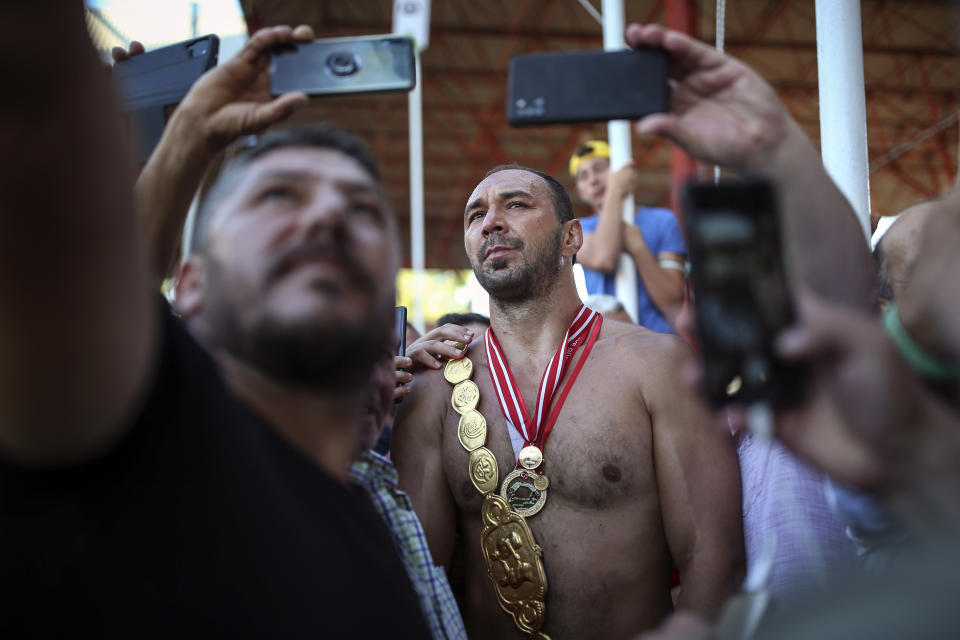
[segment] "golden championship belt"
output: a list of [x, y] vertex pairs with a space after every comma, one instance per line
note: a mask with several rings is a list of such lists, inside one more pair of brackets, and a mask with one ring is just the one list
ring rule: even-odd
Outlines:
[[[468, 357], [458, 361], [448, 360], [443, 376], [454, 385], [451, 401], [453, 408], [461, 415], [458, 427], [458, 439], [465, 450], [469, 452], [468, 475], [474, 486], [485, 498], [482, 508], [481, 550], [500, 606], [512, 617], [516, 626], [532, 640], [551, 640], [540, 630], [545, 620], [546, 576], [542, 561], [542, 551], [524, 517], [515, 512], [507, 501], [496, 494], [499, 473], [496, 457], [485, 446], [487, 431], [485, 418], [475, 409], [479, 401], [479, 389], [470, 379], [474, 367]], [[546, 477], [531, 471], [530, 475], [539, 503], [533, 513], [542, 508], [548, 484]], [[529, 464], [542, 462], [542, 454], [537, 450], [528, 452], [524, 458]], [[509, 488], [505, 480], [504, 491]], [[515, 471], [507, 479], [519, 472]]]
[[531, 530], [525, 519], [513, 511], [509, 504], [499, 496], [491, 493], [486, 496], [481, 510], [483, 527], [481, 535], [481, 545], [489, 576], [493, 584], [500, 606], [511, 615], [517, 627], [531, 638], [540, 640], [549, 638], [540, 632], [545, 620], [546, 575], [541, 561], [542, 549], [535, 541]]

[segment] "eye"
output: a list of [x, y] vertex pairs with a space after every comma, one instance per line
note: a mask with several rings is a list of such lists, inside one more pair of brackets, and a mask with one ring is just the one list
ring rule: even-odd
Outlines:
[[528, 208], [527, 204], [521, 201], [512, 201], [507, 204], [507, 209], [514, 208]]
[[353, 202], [351, 205], [351, 213], [358, 215], [379, 218], [381, 213], [381, 209], [378, 205], [368, 202], [364, 202]]
[[467, 223], [472, 223], [476, 220], [486, 215], [486, 210], [481, 210], [477, 209], [467, 215]]
[[263, 191], [258, 199], [262, 202], [271, 201], [286, 201], [295, 199], [296, 195], [292, 188], [285, 186], [281, 186], [273, 186]]

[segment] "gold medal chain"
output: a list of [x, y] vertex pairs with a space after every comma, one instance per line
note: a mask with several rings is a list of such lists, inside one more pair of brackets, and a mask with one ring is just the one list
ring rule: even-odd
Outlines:
[[[481, 548], [487, 569], [500, 605], [512, 618], [518, 628], [529, 635], [530, 640], [550, 640], [548, 636], [540, 631], [545, 621], [545, 600], [547, 585], [542, 559], [542, 549], [536, 543], [526, 519], [514, 510], [505, 497], [495, 493], [499, 476], [497, 461], [493, 453], [486, 447], [487, 431], [486, 420], [476, 408], [479, 401], [479, 388], [471, 379], [474, 364], [467, 356], [459, 360], [447, 360], [443, 374], [446, 380], [454, 385], [450, 403], [460, 416], [458, 427], [458, 441], [469, 454], [468, 474], [473, 485], [485, 497], [481, 512], [483, 524], [481, 535]], [[513, 476], [521, 473], [517, 468], [505, 478], [502, 493], [507, 491]], [[543, 490], [539, 488], [540, 503], [534, 513], [540, 510], [546, 493], [546, 484], [542, 481]]]

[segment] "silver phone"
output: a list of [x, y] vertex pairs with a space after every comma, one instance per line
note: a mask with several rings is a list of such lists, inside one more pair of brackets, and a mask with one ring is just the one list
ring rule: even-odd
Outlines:
[[300, 91], [313, 96], [381, 92], [410, 91], [416, 84], [413, 40], [407, 36], [381, 35], [317, 40], [310, 43], [288, 45], [277, 49], [272, 54], [270, 71], [272, 95], [278, 95], [293, 91]]

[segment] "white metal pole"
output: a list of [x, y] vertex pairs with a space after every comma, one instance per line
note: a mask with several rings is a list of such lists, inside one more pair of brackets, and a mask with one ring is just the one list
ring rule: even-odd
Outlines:
[[822, 159], [827, 171], [851, 204], [868, 238], [870, 233], [870, 201], [868, 159], [860, 4], [860, 0], [816, 0], [816, 21], [820, 118]]
[[[602, 0], [604, 50], [620, 50], [625, 48], [624, 34], [625, 30], [625, 21], [623, 0]], [[632, 318], [636, 321], [638, 312], [637, 305], [636, 267], [632, 259], [625, 253], [621, 252], [616, 275], [616, 296]], [[625, 120], [608, 121], [608, 141], [611, 149], [610, 172], [615, 171], [632, 159], [632, 144], [630, 130], [630, 122]], [[634, 199], [632, 195], [624, 199], [622, 217], [629, 224], [633, 224], [635, 209]]]
[[423, 299], [424, 299], [424, 270], [425, 266], [423, 148], [422, 123], [422, 74], [419, 50], [415, 53], [416, 75], [416, 85], [408, 95], [409, 162], [410, 182], [410, 223], [411, 265], [414, 276], [414, 291], [411, 322], [416, 329], [422, 333], [425, 327]]

